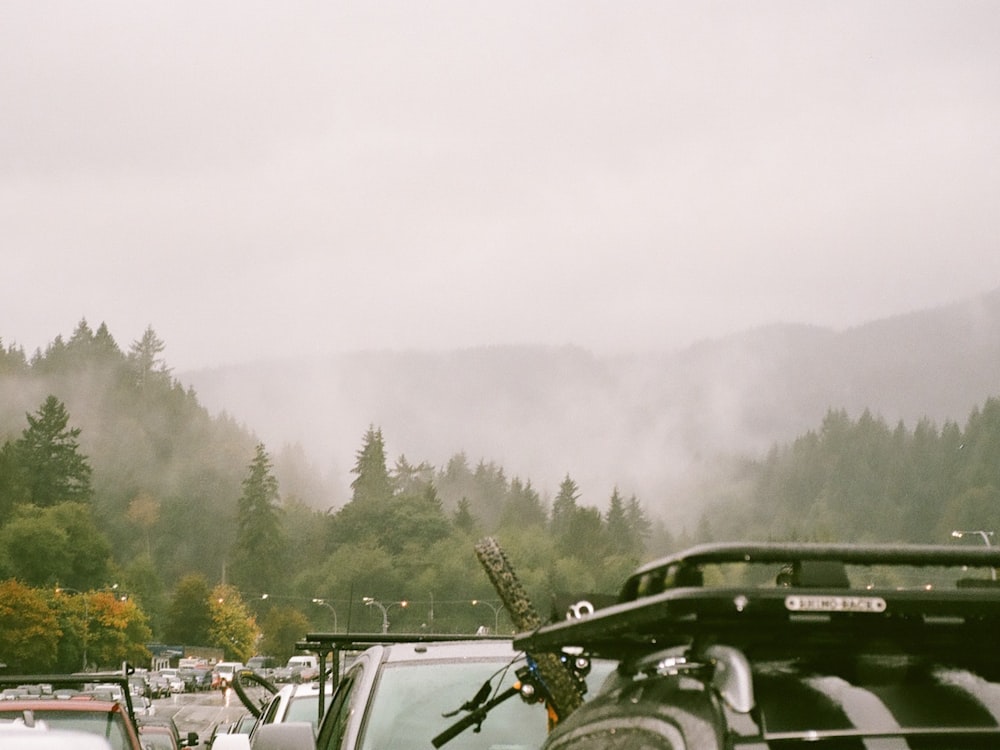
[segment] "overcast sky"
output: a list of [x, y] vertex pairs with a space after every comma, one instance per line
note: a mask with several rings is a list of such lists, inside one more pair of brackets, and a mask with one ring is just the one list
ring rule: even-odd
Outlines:
[[0, 340], [34, 351], [86, 318], [93, 327], [104, 321], [124, 348], [152, 324], [175, 371], [266, 357], [375, 348], [442, 348], [515, 343], [577, 344], [599, 352], [673, 347], [775, 321], [840, 327], [971, 297], [1000, 286], [1000, 3], [955, 1], [605, 2], [416, 2], [144, 2], [11, 0], [0, 6]]

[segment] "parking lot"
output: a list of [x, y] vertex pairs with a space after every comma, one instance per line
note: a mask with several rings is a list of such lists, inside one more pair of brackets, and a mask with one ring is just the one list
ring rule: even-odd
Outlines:
[[173, 716], [182, 735], [191, 731], [197, 732], [204, 743], [209, 738], [214, 727], [231, 721], [246, 713], [246, 709], [232, 690], [223, 691], [213, 690], [203, 692], [175, 694], [169, 697], [157, 699], [153, 701], [157, 716], [164, 717]]

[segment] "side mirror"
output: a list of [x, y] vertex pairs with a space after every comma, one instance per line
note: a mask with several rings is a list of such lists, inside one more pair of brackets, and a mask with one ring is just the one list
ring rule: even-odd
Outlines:
[[200, 738], [197, 732], [192, 731], [187, 734], [182, 746], [192, 748], [197, 747], [200, 743]]

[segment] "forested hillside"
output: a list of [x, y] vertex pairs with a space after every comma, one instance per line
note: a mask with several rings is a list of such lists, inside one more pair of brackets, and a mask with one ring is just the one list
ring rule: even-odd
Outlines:
[[[892, 425], [866, 411], [854, 421], [842, 410], [830, 410], [820, 426], [786, 445], [773, 448], [763, 460], [745, 462], [726, 490], [716, 493], [717, 504], [706, 511], [698, 534], [705, 539], [762, 539], [817, 541], [949, 543], [954, 530], [994, 531], [1000, 528], [1000, 399], [992, 398], [972, 411], [963, 427], [950, 420], [939, 426], [925, 419], [910, 427], [900, 422]], [[711, 492], [706, 491], [705, 504], [712, 506]]]
[[[123, 352], [103, 324], [95, 332], [82, 320], [68, 340], [58, 336], [46, 350], [29, 357], [15, 347], [3, 348], [0, 358], [0, 578], [30, 590], [11, 593], [11, 600], [36, 601], [8, 611], [12, 627], [24, 622], [26, 610], [72, 622], [66, 591], [90, 597], [125, 591], [140, 633], [148, 624], [154, 637], [189, 643], [222, 642], [228, 651], [251, 638], [209, 628], [215, 602], [242, 600], [278, 650], [340, 613], [343, 628], [372, 629], [371, 610], [360, 605], [365, 596], [399, 604], [398, 627], [464, 631], [497, 621], [498, 612], [484, 617], [495, 597], [473, 554], [474, 541], [484, 534], [499, 534], [517, 559], [525, 583], [542, 604], [557, 591], [615, 591], [620, 580], [652, 549], [669, 550], [672, 537], [650, 521], [637, 498], [612, 490], [602, 511], [580, 503], [580, 487], [566, 474], [552, 503], [544, 502], [528, 478], [508, 477], [501, 465], [471, 462], [459, 451], [440, 467], [387, 455], [381, 430], [373, 424], [359, 436], [347, 501], [336, 506], [300, 492], [324, 487], [294, 447], [276, 455], [249, 431], [224, 415], [212, 418], [193, 393], [174, 378], [162, 355], [165, 345], [151, 328]], [[59, 651], [63, 667], [79, 658], [79, 648]], [[4, 608], [0, 606], [0, 635], [4, 630]]]
[[[699, 506], [698, 524], [669, 525], [650, 514], [646, 499], [613, 486], [604, 496], [583, 501], [584, 489], [568, 471], [550, 496], [540, 492], [530, 476], [512, 474], [502, 465], [456, 452], [437, 465], [417, 455], [388, 455], [382, 427], [373, 420], [359, 435], [349, 458], [350, 482], [336, 490], [345, 500], [333, 503], [325, 493], [328, 484], [305, 459], [301, 446], [273, 448], [223, 413], [212, 417], [195, 393], [174, 377], [163, 356], [165, 345], [150, 328], [124, 352], [103, 324], [95, 331], [82, 320], [67, 341], [61, 337], [30, 357], [15, 347], [0, 347], [0, 580], [8, 590], [0, 607], [0, 645], [27, 622], [60, 623], [58, 650], [30, 649], [31, 637], [23, 638], [25, 653], [0, 660], [49, 668], [79, 663], [79, 643], [89, 631], [80, 621], [106, 609], [108, 622], [126, 623], [131, 635], [106, 644], [107, 658], [137, 658], [144, 637], [223, 646], [235, 657], [246, 656], [262, 631], [268, 650], [281, 654], [309, 628], [377, 630], [380, 619], [364, 599], [385, 604], [394, 629], [463, 632], [505, 622], [472, 551], [475, 540], [487, 534], [499, 537], [527, 588], [543, 609], [560, 592], [614, 593], [624, 576], [641, 562], [694, 542], [731, 539], [948, 542], [954, 529], [994, 530], [1000, 518], [1000, 399], [986, 398], [961, 420], [888, 421], [868, 410], [855, 417], [836, 405], [815, 426], [765, 452], [717, 459], [707, 480], [686, 490]], [[66, 592], [88, 597], [82, 609]], [[650, 404], [650, 420], [661, 405]]]
[[623, 493], [638, 495], [652, 516], [688, 526], [701, 511], [701, 497], [688, 491], [691, 480], [717, 477], [719, 462], [733, 456], [763, 456], [774, 443], [785, 443], [818, 426], [829, 409], [844, 410], [855, 420], [866, 410], [892, 424], [901, 420], [912, 429], [920, 419], [963, 423], [972, 410], [1000, 391], [1000, 290], [950, 306], [918, 311], [840, 331], [800, 325], [776, 325], [695, 344], [685, 349], [603, 356], [575, 347], [488, 347], [442, 351], [353, 351], [330, 357], [269, 360], [183, 374], [209, 410], [225, 410], [252, 425], [269, 444], [300, 442], [306, 455], [334, 479], [337, 506], [344, 501], [356, 441], [370, 423], [381, 426], [392, 450], [442, 466], [456, 452], [502, 465], [508, 474], [528, 478], [549, 501], [567, 472], [578, 482], [587, 503], [602, 506], [616, 485]]

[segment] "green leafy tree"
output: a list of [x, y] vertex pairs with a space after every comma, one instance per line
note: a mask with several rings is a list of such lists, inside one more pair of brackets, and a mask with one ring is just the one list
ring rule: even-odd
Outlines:
[[44, 586], [59, 582], [79, 588], [90, 588], [104, 585], [109, 578], [111, 569], [111, 547], [108, 541], [97, 527], [89, 505], [81, 503], [62, 503], [40, 510], [27, 506], [20, 507], [12, 520], [0, 530], [0, 557], [4, 558], [4, 569], [29, 585]]
[[123, 587], [136, 602], [140, 604], [149, 619], [149, 626], [155, 635], [159, 636], [163, 631], [167, 601], [164, 581], [158, 570], [152, 556], [140, 555], [127, 563], [123, 568]]
[[27, 477], [21, 470], [15, 443], [11, 440], [0, 446], [0, 526], [7, 522], [18, 505], [27, 503], [29, 497], [26, 483]]
[[200, 574], [187, 574], [177, 583], [166, 614], [166, 621], [163, 636], [169, 643], [199, 646], [206, 646], [210, 644], [210, 632], [213, 620], [210, 602], [211, 590], [205, 577]]
[[272, 472], [272, 464], [263, 444], [258, 444], [243, 485], [237, 508], [236, 536], [230, 568], [231, 577], [237, 586], [245, 590], [268, 591], [283, 573], [285, 567], [283, 558], [285, 547], [280, 511], [278, 482]]
[[356, 476], [351, 484], [352, 492], [352, 502], [368, 502], [388, 499], [393, 493], [393, 485], [387, 469], [384, 441], [381, 430], [370, 426], [364, 437], [361, 449], [357, 452], [355, 465], [350, 472]]
[[15, 580], [0, 581], [0, 662], [4, 663], [8, 672], [25, 674], [51, 672], [56, 664], [57, 648], [62, 635], [55, 613], [41, 593]]
[[98, 668], [116, 668], [126, 661], [134, 665], [149, 663], [151, 656], [145, 644], [150, 642], [152, 635], [146, 614], [133, 599], [107, 591], [98, 591], [88, 595], [92, 629], [89, 636], [88, 656]]
[[262, 620], [261, 625], [262, 636], [259, 650], [264, 654], [272, 656], [283, 663], [296, 653], [295, 644], [305, 636], [310, 631], [310, 620], [300, 611], [293, 608], [274, 607], [268, 611]]
[[27, 501], [39, 507], [46, 507], [68, 501], [88, 501], [92, 498], [91, 476], [92, 470], [86, 457], [80, 453], [78, 439], [82, 428], [68, 428], [69, 415], [64, 404], [51, 394], [35, 414], [26, 414], [28, 425], [15, 445], [16, 459]]
[[209, 629], [209, 645], [223, 649], [226, 659], [245, 662], [254, 655], [260, 634], [256, 621], [236, 588], [230, 585], [220, 584], [212, 590], [210, 598], [211, 623]]

